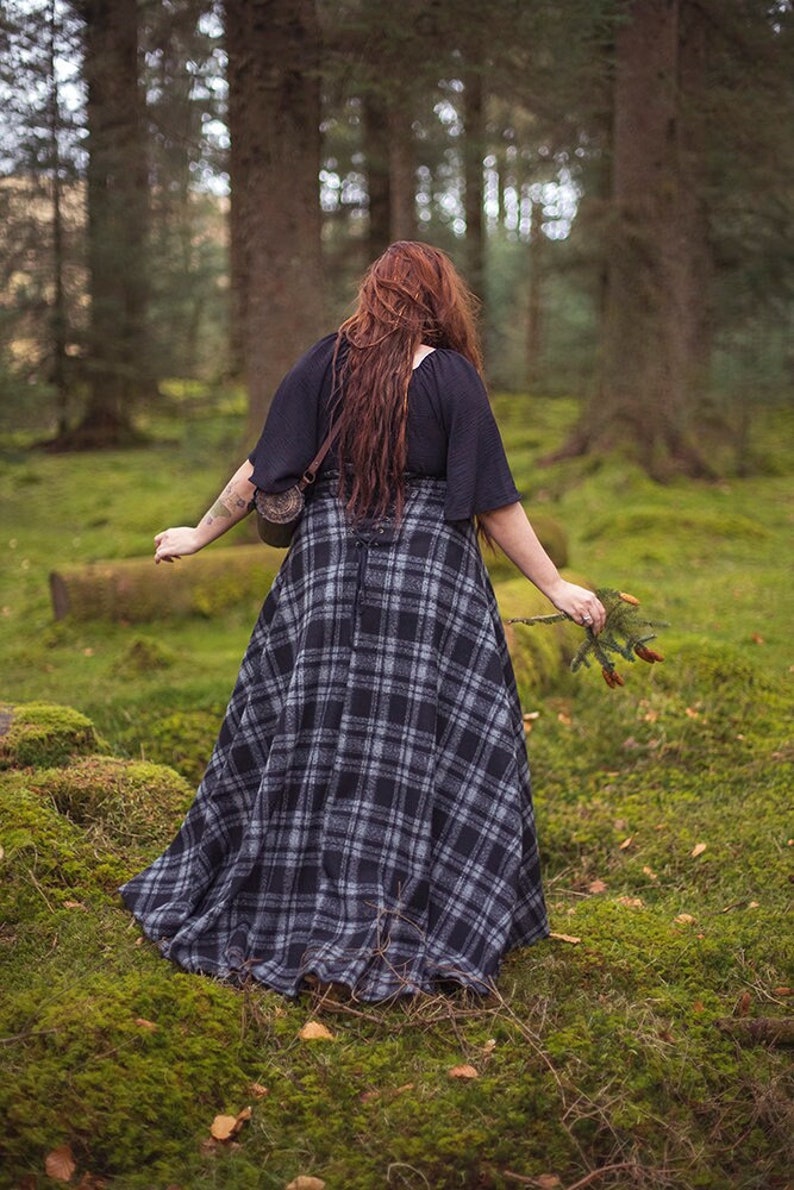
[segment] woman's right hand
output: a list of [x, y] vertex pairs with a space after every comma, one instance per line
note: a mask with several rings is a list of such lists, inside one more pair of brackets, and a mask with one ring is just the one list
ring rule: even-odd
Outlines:
[[155, 563], [172, 562], [186, 555], [194, 554], [202, 547], [199, 532], [195, 527], [182, 526], [167, 529], [157, 534], [154, 539], [155, 545]]

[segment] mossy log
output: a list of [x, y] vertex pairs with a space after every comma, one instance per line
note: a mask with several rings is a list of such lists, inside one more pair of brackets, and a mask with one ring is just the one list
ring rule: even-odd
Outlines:
[[54, 614], [57, 620], [67, 617], [82, 621], [99, 620], [134, 623], [193, 615], [212, 617], [228, 606], [247, 601], [254, 603], [264, 598], [285, 556], [284, 552], [257, 545], [242, 545], [223, 548], [211, 548], [198, 555], [169, 564], [155, 565], [151, 557], [116, 560], [69, 566], [50, 573], [50, 585]]
[[[55, 620], [71, 618], [77, 621], [107, 620], [128, 623], [139, 623], [191, 615], [212, 617], [228, 606], [248, 601], [255, 604], [262, 601], [285, 557], [284, 551], [256, 544], [206, 549], [201, 554], [170, 564], [155, 565], [151, 557], [140, 557], [66, 566], [50, 573], [50, 589]], [[536, 532], [557, 566], [566, 566], [568, 558], [567, 537], [560, 523], [544, 514], [534, 519]], [[515, 567], [503, 555], [485, 547], [485, 561], [494, 580], [516, 575]]]

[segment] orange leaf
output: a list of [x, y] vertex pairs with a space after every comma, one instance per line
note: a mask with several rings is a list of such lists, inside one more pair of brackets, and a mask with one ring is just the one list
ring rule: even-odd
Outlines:
[[607, 886], [604, 881], [595, 878], [588, 886], [588, 891], [592, 894], [599, 894], [607, 891]]
[[249, 1090], [252, 1095], [257, 1098], [262, 1098], [269, 1095], [269, 1088], [257, 1082], [253, 1082], [249, 1087]]
[[304, 1175], [300, 1175], [288, 1184], [285, 1190], [324, 1190], [326, 1183], [321, 1179], [312, 1176]]
[[69, 1182], [76, 1171], [76, 1164], [70, 1145], [63, 1145], [49, 1153], [45, 1160], [45, 1171], [48, 1177], [56, 1181]]
[[210, 1131], [213, 1138], [217, 1140], [226, 1141], [235, 1135], [238, 1130], [237, 1121], [237, 1117], [229, 1115], [216, 1115], [213, 1120]]
[[737, 1017], [743, 1017], [748, 1015], [752, 1001], [752, 997], [749, 991], [745, 991], [739, 998], [735, 1006], [733, 1015]]
[[467, 1064], [452, 1067], [448, 1072], [449, 1077], [459, 1079], [474, 1079], [479, 1078], [479, 1073], [475, 1067]]
[[245, 1107], [236, 1116], [222, 1115], [217, 1115], [214, 1119], [210, 1129], [211, 1135], [215, 1140], [226, 1141], [237, 1135], [245, 1121], [251, 1118], [252, 1112], [251, 1107]]
[[700, 842], [695, 845], [691, 852], [691, 857], [696, 858], [702, 854], [707, 848], [707, 843]]
[[135, 1024], [139, 1027], [148, 1031], [155, 1031], [160, 1027], [154, 1022], [145, 1018], [135, 1018]]
[[301, 1040], [335, 1040], [334, 1034], [324, 1025], [316, 1021], [308, 1021], [300, 1030], [298, 1035]]
[[692, 924], [696, 922], [696, 918], [690, 914], [684, 913], [679, 913], [674, 919], [675, 922], [679, 924]]
[[549, 938], [552, 939], [575, 945], [581, 943], [581, 938], [561, 933], [550, 932]]
[[628, 849], [631, 845], [633, 841], [633, 837], [629, 836], [620, 843], [619, 848], [620, 850], [624, 850]]
[[617, 903], [630, 908], [640, 908], [644, 907], [644, 903], [640, 897], [632, 897], [625, 896], [617, 898]]
[[619, 592], [619, 597], [622, 601], [635, 606], [639, 606], [640, 602], [636, 597], [628, 593], [624, 592]]

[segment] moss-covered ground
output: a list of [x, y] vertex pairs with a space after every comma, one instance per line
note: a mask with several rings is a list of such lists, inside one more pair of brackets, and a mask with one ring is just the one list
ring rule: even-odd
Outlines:
[[[52, 622], [46, 573], [67, 562], [141, 555], [164, 523], [191, 520], [210, 502], [232, 455], [240, 421], [233, 414], [153, 426], [154, 446], [121, 454], [64, 458], [29, 452], [22, 441], [0, 443], [0, 647], [3, 659], [0, 689], [0, 1185], [28, 1189], [59, 1185], [45, 1170], [88, 1188], [282, 1188], [300, 1174], [321, 1178], [330, 1190], [559, 1187], [785, 1190], [793, 1163], [790, 1050], [779, 1043], [775, 1023], [792, 1016], [792, 760], [792, 493], [794, 418], [783, 410], [763, 415], [755, 429], [756, 474], [711, 485], [655, 486], [619, 458], [538, 469], [536, 458], [558, 441], [575, 410], [571, 404], [501, 398], [497, 407], [514, 469], [529, 506], [564, 523], [575, 573], [636, 594], [648, 614], [670, 622], [655, 644], [667, 658], [661, 665], [618, 664], [627, 686], [608, 690], [596, 668], [571, 675], [560, 664], [552, 628], [513, 626], [511, 634], [525, 707], [554, 938], [509, 957], [490, 1000], [436, 999], [387, 1007], [283, 999], [257, 987], [237, 989], [179, 972], [158, 956], [120, 907], [114, 889], [167, 843], [206, 760], [257, 608], [244, 600], [211, 617], [138, 625]], [[505, 615], [535, 614], [529, 587], [497, 570]], [[230, 1142], [210, 1138], [213, 1118], [252, 1110]], [[298, 1034], [309, 1019], [322, 1022], [334, 1037], [311, 1042]]]

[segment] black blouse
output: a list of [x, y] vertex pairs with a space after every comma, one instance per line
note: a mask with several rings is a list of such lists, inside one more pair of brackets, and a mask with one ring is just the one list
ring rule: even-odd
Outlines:
[[[461, 520], [512, 503], [519, 499], [484, 385], [472, 363], [454, 350], [437, 348], [414, 369], [408, 392], [407, 469], [410, 473], [447, 479], [445, 520]], [[274, 397], [260, 439], [249, 457], [254, 469], [250, 481], [265, 492], [280, 492], [297, 483], [319, 448], [329, 429], [328, 408], [332, 386], [332, 359], [336, 334], [322, 338], [298, 361], [282, 381]], [[339, 466], [333, 447], [319, 473]]]

